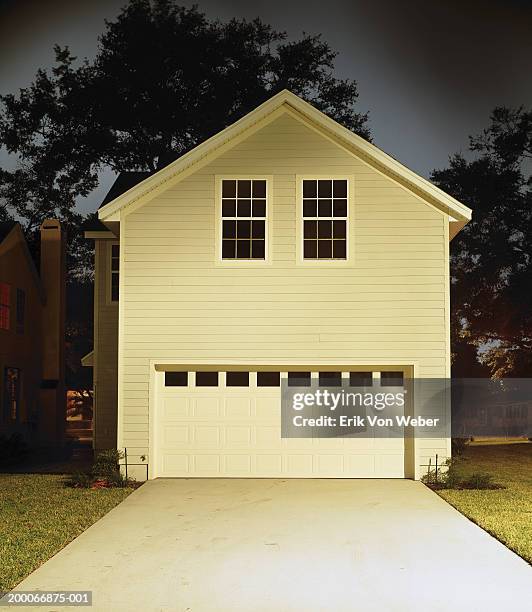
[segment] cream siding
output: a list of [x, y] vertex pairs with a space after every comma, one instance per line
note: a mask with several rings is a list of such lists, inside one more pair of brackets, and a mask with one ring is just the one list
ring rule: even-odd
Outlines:
[[95, 409], [94, 414], [94, 448], [98, 450], [112, 448], [116, 448], [117, 440], [117, 410], [118, 406], [117, 385], [118, 367], [117, 363], [118, 347], [118, 304], [110, 302], [110, 252], [112, 241], [108, 239], [95, 239], [95, 302], [93, 375]]
[[[150, 361], [174, 361], [219, 360], [220, 364], [233, 360], [279, 360], [309, 362], [324, 360], [340, 363], [389, 363], [415, 364], [419, 377], [445, 377], [448, 373], [448, 217], [286, 113], [139, 208], [121, 218], [121, 317], [121, 428], [118, 445], [127, 447], [132, 461], [149, 452], [149, 409]], [[272, 230], [271, 263], [229, 267], [216, 265], [217, 220], [215, 213], [215, 178], [226, 175], [272, 175]], [[349, 175], [354, 198], [350, 211], [350, 259], [348, 263], [297, 264], [297, 175]], [[448, 440], [423, 441], [419, 446], [418, 462], [423, 463], [436, 452], [445, 455], [448, 451]], [[106, 319], [115, 330], [115, 310], [106, 313]]]

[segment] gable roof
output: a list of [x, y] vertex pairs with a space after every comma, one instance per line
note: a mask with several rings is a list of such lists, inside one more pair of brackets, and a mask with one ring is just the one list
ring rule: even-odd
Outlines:
[[17, 224], [15, 221], [8, 221], [0, 223], [0, 243], [8, 236], [11, 231]]
[[43, 287], [37, 266], [30, 252], [27, 241], [21, 226], [19, 222], [12, 221], [0, 223], [0, 247], [5, 243], [7, 249], [11, 248], [11, 243], [6, 241], [10, 235], [12, 241], [17, 241], [20, 243], [23, 253], [23, 257], [26, 262], [42, 300], [44, 300], [44, 291]]
[[130, 171], [125, 172], [121, 172], [113, 184], [103, 200], [99, 208], [102, 208], [130, 189], [150, 176], [151, 172]]
[[[99, 206], [100, 209], [148, 177], [151, 173], [147, 172], [131, 171], [126, 171], [119, 174]], [[82, 229], [86, 232], [108, 232], [109, 230], [98, 218], [97, 213], [93, 216], [91, 215], [82, 225]]]
[[276, 111], [284, 108], [302, 121], [310, 124], [330, 137], [357, 157], [379, 172], [390, 178], [449, 216], [451, 239], [471, 218], [472, 210], [425, 179], [421, 177], [381, 150], [361, 137], [355, 134], [288, 90], [283, 90], [234, 123], [197, 146], [161, 170], [144, 178], [140, 178], [138, 183], [104, 204], [98, 211], [99, 219], [111, 226], [118, 221], [122, 210], [153, 192], [224, 145]]

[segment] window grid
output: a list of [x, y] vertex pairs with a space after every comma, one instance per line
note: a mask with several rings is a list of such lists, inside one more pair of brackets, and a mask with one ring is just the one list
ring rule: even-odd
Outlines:
[[222, 260], [266, 260], [267, 190], [267, 179], [222, 179], [222, 204], [221, 208], [222, 230], [222, 237], [221, 256]]
[[349, 202], [348, 179], [303, 179], [302, 184], [303, 252], [303, 260], [347, 260], [347, 227]]
[[120, 253], [120, 249], [119, 244], [112, 244], [111, 247], [111, 301], [115, 302], [119, 300], [119, 275]]
[[10, 304], [11, 288], [8, 283], [0, 283], [0, 329], [6, 330], [10, 330]]

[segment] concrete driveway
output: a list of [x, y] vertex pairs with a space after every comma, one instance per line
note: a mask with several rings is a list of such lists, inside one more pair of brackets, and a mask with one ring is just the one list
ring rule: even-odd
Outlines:
[[21, 583], [16, 590], [93, 590], [93, 609], [111, 612], [166, 610], [188, 612], [221, 611], [313, 612], [318, 611], [435, 612], [440, 611], [526, 609], [532, 598], [532, 568], [418, 482], [402, 480], [341, 480], [165, 479], [150, 481]]

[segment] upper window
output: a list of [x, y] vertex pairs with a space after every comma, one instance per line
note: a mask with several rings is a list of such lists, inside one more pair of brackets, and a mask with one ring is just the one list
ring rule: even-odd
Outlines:
[[302, 206], [303, 228], [303, 259], [308, 260], [347, 260], [348, 186], [348, 181], [344, 179], [330, 179], [308, 180], [304, 179], [303, 184], [303, 199]]
[[16, 330], [18, 334], [24, 334], [25, 314], [25, 291], [21, 289], [17, 289], [16, 298]]
[[221, 207], [222, 223], [222, 244], [221, 255], [223, 260], [265, 260], [266, 256], [267, 181], [266, 180], [246, 179], [222, 180], [222, 203]]
[[0, 283], [0, 329], [9, 330], [10, 328], [10, 311], [11, 305], [10, 301], [11, 293], [10, 289], [11, 289], [10, 285], [6, 283]]
[[118, 301], [119, 297], [119, 273], [120, 253], [120, 249], [119, 244], [112, 244], [111, 246], [110, 285], [111, 283], [110, 289], [111, 301]]

